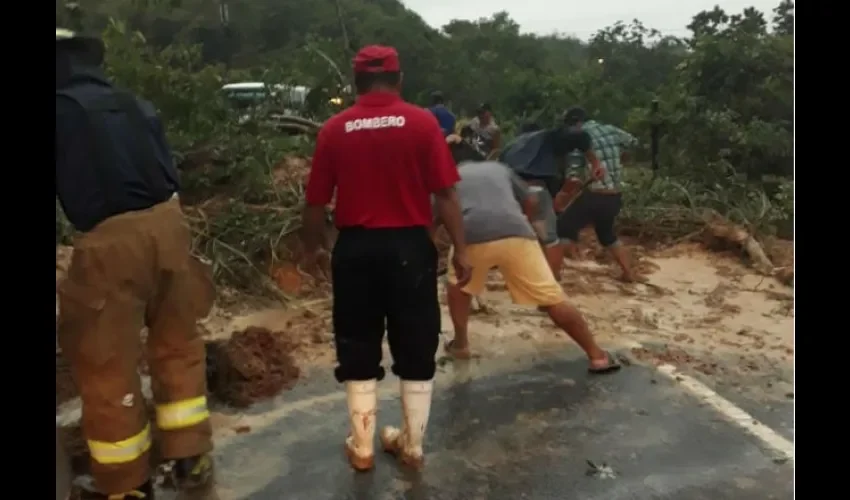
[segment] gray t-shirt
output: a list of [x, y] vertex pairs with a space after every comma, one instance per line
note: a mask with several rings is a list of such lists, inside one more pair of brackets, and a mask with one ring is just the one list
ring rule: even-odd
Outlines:
[[487, 242], [512, 237], [519, 237], [536, 240], [537, 236], [522, 210], [521, 203], [531, 195], [526, 184], [513, 173], [506, 165], [492, 161], [462, 163], [459, 167], [460, 181], [456, 186], [462, 209], [466, 242], [470, 244]]

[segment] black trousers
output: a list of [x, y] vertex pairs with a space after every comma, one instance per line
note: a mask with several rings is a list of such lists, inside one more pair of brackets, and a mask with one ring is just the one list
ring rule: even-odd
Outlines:
[[560, 239], [576, 242], [581, 229], [592, 223], [599, 242], [603, 247], [609, 247], [618, 241], [615, 226], [616, 219], [622, 209], [622, 194], [595, 193], [590, 191], [586, 191], [578, 196], [571, 206], [558, 217], [557, 232]]
[[425, 227], [393, 229], [343, 228], [340, 232], [332, 253], [333, 293], [333, 322], [338, 366], [334, 372], [338, 381], [383, 379], [385, 372], [381, 365], [383, 336], [386, 331], [393, 361], [392, 372], [403, 380], [424, 381], [432, 379], [436, 371], [435, 356], [439, 344], [440, 312], [437, 291], [437, 251]]

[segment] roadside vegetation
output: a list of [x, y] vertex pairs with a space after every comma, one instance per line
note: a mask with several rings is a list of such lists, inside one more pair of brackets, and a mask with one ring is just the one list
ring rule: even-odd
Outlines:
[[[686, 38], [668, 37], [633, 19], [603, 29], [586, 42], [568, 36], [527, 34], [503, 11], [475, 21], [453, 21], [437, 31], [396, 0], [244, 0], [82, 0], [72, 3], [56, 0], [57, 26], [102, 33], [107, 46], [107, 70], [114, 81], [153, 102], [162, 115], [183, 179], [183, 201], [196, 233], [196, 249], [212, 261], [219, 284], [250, 293], [274, 293], [270, 278], [279, 265], [294, 258], [304, 182], [314, 134], [287, 132], [267, 117], [282, 105], [273, 98], [248, 111], [232, 107], [220, 90], [225, 83], [248, 81], [302, 85], [313, 89], [299, 114], [319, 124], [337, 108], [332, 102], [337, 96], [349, 101], [349, 61], [357, 47], [370, 43], [392, 44], [399, 50], [405, 72], [404, 97], [425, 106], [430, 91], [442, 90], [458, 117], [468, 116], [481, 99], [488, 100], [508, 138], [527, 121], [550, 127], [564, 108], [579, 103], [598, 119], [619, 126], [641, 138], [641, 146], [633, 153], [627, 183], [624, 223], [636, 233], [672, 242], [696, 233], [707, 221], [721, 219], [735, 224], [758, 238], [780, 237], [793, 240], [793, 142], [794, 4], [785, 0], [767, 14], [751, 8], [737, 13], [714, 10], [695, 13]], [[650, 132], [654, 123], [660, 130], [658, 169], [650, 169]], [[57, 205], [56, 241], [68, 244], [72, 234]]]

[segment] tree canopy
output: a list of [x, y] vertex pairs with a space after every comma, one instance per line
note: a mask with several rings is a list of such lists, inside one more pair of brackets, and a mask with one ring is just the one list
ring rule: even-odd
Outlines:
[[221, 64], [255, 79], [275, 78], [312, 86], [329, 85], [339, 77], [324, 55], [346, 75], [351, 57], [359, 46], [381, 42], [398, 48], [405, 73], [404, 92], [408, 99], [423, 103], [431, 91], [440, 89], [459, 113], [467, 113], [482, 100], [489, 102], [509, 126], [531, 118], [549, 125], [568, 105], [581, 104], [596, 118], [619, 125], [644, 127], [651, 100], [660, 99], [668, 135], [664, 147], [669, 153], [689, 141], [687, 163], [729, 163], [746, 173], [790, 175], [792, 168], [793, 98], [793, 2], [783, 0], [769, 16], [750, 7], [739, 13], [727, 13], [720, 9], [696, 13], [688, 28], [692, 34], [684, 39], [666, 36], [636, 20], [617, 23], [596, 33], [587, 43], [561, 35], [538, 36], [524, 33], [505, 11], [472, 21], [454, 20], [438, 30], [429, 26], [415, 13], [396, 0], [84, 0], [68, 5], [57, 2], [57, 22], [94, 31], [102, 31], [110, 18], [125, 21], [128, 28], [143, 33], [149, 46], [160, 49], [177, 44], [200, 48], [199, 65]]
[[[226, 143], [234, 165], [275, 163], [287, 140], [256, 130], [249, 136], [228, 124], [218, 90], [223, 83], [244, 80], [299, 84], [317, 88], [340, 88], [350, 81], [350, 61], [358, 47], [375, 43], [391, 45], [399, 50], [404, 74], [403, 92], [407, 99], [425, 105], [430, 91], [441, 90], [458, 116], [468, 115], [481, 100], [490, 103], [501, 125], [509, 137], [525, 121], [551, 127], [566, 107], [581, 104], [594, 118], [625, 128], [642, 140], [638, 160], [648, 158], [651, 125], [660, 126], [660, 171], [653, 173], [651, 187], [632, 194], [634, 206], [704, 204], [752, 224], [788, 223], [793, 217], [794, 3], [784, 0], [769, 14], [749, 7], [735, 14], [718, 8], [694, 14], [687, 37], [668, 37], [638, 20], [625, 20], [598, 31], [587, 41], [561, 35], [525, 34], [506, 12], [485, 13], [477, 20], [454, 20], [436, 30], [397, 0], [83, 0], [72, 3], [56, 0], [57, 26], [103, 33], [108, 47], [108, 69], [114, 78], [154, 102], [161, 111], [178, 155], [185, 155], [202, 145]], [[299, 142], [297, 147], [308, 153], [310, 142]], [[322, 120], [332, 110], [322, 109], [315, 118]], [[658, 113], [651, 113], [653, 100], [658, 101]], [[215, 183], [207, 177], [200, 184]], [[234, 179], [232, 169], [224, 177]]]

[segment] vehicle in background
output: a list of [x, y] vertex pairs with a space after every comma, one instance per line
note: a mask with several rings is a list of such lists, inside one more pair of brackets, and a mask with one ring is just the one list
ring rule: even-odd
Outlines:
[[302, 114], [310, 90], [307, 86], [279, 84], [268, 85], [262, 82], [238, 82], [224, 85], [221, 90], [230, 103], [237, 109], [250, 109], [271, 100], [280, 106], [276, 111], [289, 115], [297, 116]]
[[322, 115], [320, 107], [327, 108], [334, 112], [345, 103], [337, 92], [331, 92], [327, 89], [312, 89], [303, 85], [269, 84], [261, 82], [239, 82], [224, 85], [221, 90], [227, 100], [239, 114], [238, 123], [245, 124], [257, 118], [270, 122], [285, 131], [299, 133], [319, 128], [318, 124], [309, 119], [317, 115]]

